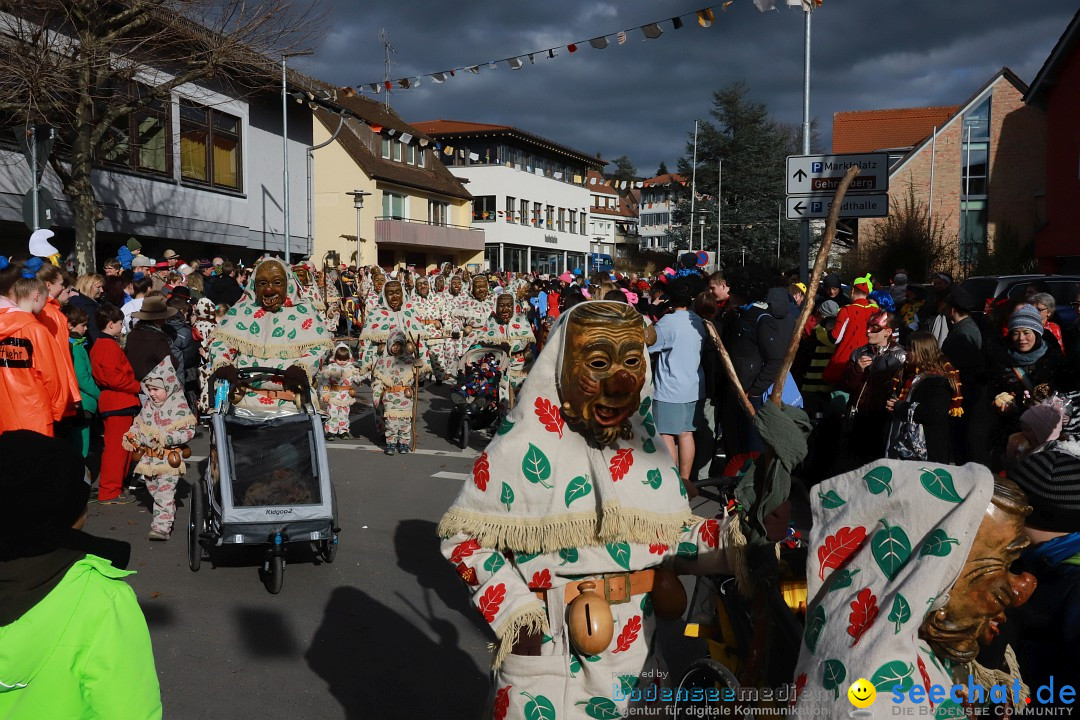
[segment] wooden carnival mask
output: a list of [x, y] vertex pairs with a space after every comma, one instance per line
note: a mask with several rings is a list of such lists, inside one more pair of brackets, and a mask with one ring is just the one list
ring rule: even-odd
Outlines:
[[372, 280], [374, 289], [376, 293], [380, 293], [386, 283], [386, 276], [380, 273], [374, 275]]
[[306, 286], [310, 284], [310, 277], [308, 269], [306, 265], [301, 264], [294, 267], [293, 270], [298, 281], [301, 286]]
[[398, 281], [393, 280], [385, 283], [384, 294], [388, 305], [392, 310], [397, 311], [401, 309], [403, 302], [403, 291], [402, 284]]
[[1024, 531], [1025, 518], [1032, 512], [1025, 495], [1012, 481], [996, 478], [994, 495], [979, 527], [965, 565], [950, 591], [947, 604], [927, 617], [920, 628], [919, 636], [930, 644], [936, 655], [955, 663], [966, 663], [975, 659], [981, 645], [987, 645], [997, 636], [999, 624], [1005, 621], [1006, 609], [1024, 604], [1029, 599], [1036, 586], [1035, 577], [1028, 573], [1012, 574], [1010, 568], [1030, 542]]
[[288, 296], [288, 280], [284, 268], [275, 261], [261, 263], [255, 271], [255, 291], [256, 299], [263, 308], [269, 312], [279, 312]]
[[620, 436], [628, 440], [632, 435], [628, 419], [640, 406], [640, 393], [645, 381], [646, 363], [644, 344], [644, 326], [641, 316], [628, 305], [620, 303], [587, 303], [575, 309], [567, 321], [565, 344], [560, 375], [560, 394], [562, 414], [570, 425], [592, 443], [601, 446], [611, 446]]
[[514, 312], [514, 303], [513, 298], [506, 294], [499, 296], [496, 302], [495, 316], [497, 321], [502, 324], [506, 324], [513, 318]]
[[458, 276], [453, 276], [450, 281], [450, 294], [455, 296], [459, 295], [462, 289], [463, 284], [462, 279]]
[[487, 278], [479, 275], [473, 282], [472, 289], [472, 293], [475, 299], [482, 302], [486, 299], [489, 293], [489, 286]]

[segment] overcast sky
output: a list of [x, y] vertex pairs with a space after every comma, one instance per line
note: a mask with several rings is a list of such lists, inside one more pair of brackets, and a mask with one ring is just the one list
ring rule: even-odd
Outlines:
[[[707, 119], [714, 91], [734, 81], [746, 81], [752, 98], [765, 104], [777, 120], [801, 123], [803, 14], [778, 2], [778, 10], [760, 13], [751, 0], [737, 0], [706, 29], [690, 18], [676, 31], [669, 18], [706, 7], [710, 0], [468, 0], [458, 3], [428, 0], [325, 0], [330, 6], [327, 30], [313, 57], [293, 60], [302, 70], [340, 86], [382, 81], [383, 49], [376, 34], [385, 27], [394, 48], [391, 80], [481, 63], [480, 74], [459, 73], [441, 85], [424, 76], [419, 88], [394, 92], [390, 103], [406, 121], [448, 119], [511, 125], [608, 160], [627, 154], [642, 175], [651, 175], [662, 160], [673, 170], [697, 118]], [[819, 119], [824, 147], [829, 148], [834, 111], [960, 104], [1004, 65], [1030, 83], [1080, 5], [1077, 0], [826, 0], [812, 17], [811, 116]], [[621, 47], [612, 36], [606, 49], [592, 49], [587, 40], [659, 20], [663, 36], [648, 40], [635, 30]], [[559, 45], [557, 58], [539, 57], [515, 71], [503, 63], [491, 71], [482, 64]], [[572, 41], [580, 44], [573, 55], [565, 47]]]

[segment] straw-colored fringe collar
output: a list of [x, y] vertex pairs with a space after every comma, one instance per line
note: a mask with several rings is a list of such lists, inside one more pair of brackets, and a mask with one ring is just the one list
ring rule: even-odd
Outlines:
[[[510, 549], [531, 553], [540, 552], [547, 553], [573, 547], [594, 546], [608, 542], [625, 541], [646, 544], [659, 543], [675, 545], [684, 527], [700, 520], [690, 511], [663, 515], [615, 507], [605, 507], [600, 518], [595, 511], [551, 517], [525, 518], [510, 518], [471, 512], [460, 508], [453, 508], [444, 515], [438, 527], [439, 536], [446, 538], [462, 533], [474, 538], [485, 548]], [[603, 534], [597, 534], [602, 526]]]
[[328, 348], [332, 346], [332, 340], [328, 338], [306, 343], [284, 344], [273, 342], [254, 342], [250, 339], [240, 337], [219, 329], [214, 335], [213, 340], [222, 342], [227, 346], [235, 349], [241, 354], [256, 357], [282, 359], [290, 357], [298, 357], [313, 349], [322, 348]]
[[138, 463], [133, 471], [135, 474], [153, 477], [170, 476], [183, 477], [187, 469], [186, 463], [182, 460], [179, 466], [175, 468], [168, 464], [167, 460], [162, 460], [155, 458], [144, 458]]
[[492, 668], [497, 670], [511, 651], [521, 630], [526, 628], [529, 635], [547, 634], [549, 630], [548, 620], [543, 605], [538, 603], [531, 603], [520, 609], [502, 623], [497, 634], [498, 641], [495, 654], [492, 663]]
[[[967, 669], [961, 670], [960, 677], [971, 674], [974, 684], [987, 688], [997, 685], [1002, 685], [1006, 687], [1006, 692], [1012, 695], [1013, 681], [1021, 677], [1019, 665], [1015, 652], [1011, 645], [1006, 645], [1004, 655], [1007, 671], [987, 668], [974, 661], [966, 666], [959, 666]], [[1020, 679], [1020, 688], [1018, 696], [1010, 697], [1010, 701], [1016, 713], [1023, 713], [1030, 697], [1030, 687]]]
[[724, 545], [724, 550], [729, 568], [733, 569], [736, 580], [736, 586], [742, 596], [749, 599], [753, 596], [754, 586], [746, 556], [746, 549], [748, 542], [741, 528], [741, 517], [735, 513], [727, 525], [727, 540]]

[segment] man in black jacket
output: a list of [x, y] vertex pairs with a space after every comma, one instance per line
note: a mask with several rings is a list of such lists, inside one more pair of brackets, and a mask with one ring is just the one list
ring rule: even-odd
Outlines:
[[243, 295], [243, 289], [236, 280], [236, 266], [231, 260], [225, 260], [221, 267], [221, 274], [205, 288], [204, 294], [217, 304], [223, 304], [231, 306], [237, 303]]
[[994, 417], [990, 411], [991, 403], [990, 342], [980, 321], [983, 315], [973, 315], [980, 306], [978, 300], [961, 286], [955, 286], [945, 301], [951, 324], [951, 329], [942, 346], [942, 351], [959, 374], [963, 395], [963, 415], [954, 426], [956, 433], [955, 444], [958, 463], [976, 462], [987, 466], [990, 461], [989, 439]]

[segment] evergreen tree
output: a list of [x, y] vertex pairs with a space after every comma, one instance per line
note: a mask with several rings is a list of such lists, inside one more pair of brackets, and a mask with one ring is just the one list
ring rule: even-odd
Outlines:
[[669, 172], [665, 162], [662, 160], [656, 172], [655, 176], [662, 176], [668, 174]]
[[[694, 250], [701, 249], [703, 234], [705, 250], [716, 250], [718, 202], [720, 206], [719, 260], [726, 265], [742, 263], [744, 246], [746, 261], [775, 265], [777, 261], [778, 212], [784, 203], [786, 155], [799, 154], [799, 138], [770, 117], [766, 105], [750, 100], [746, 83], [735, 82], [714, 93], [710, 119], [698, 123], [695, 218], [690, 217], [694, 148], [693, 132], [689, 132], [685, 156], [679, 159], [678, 171], [686, 181], [674, 210], [672, 235], [679, 249], [689, 248], [691, 226]], [[781, 240], [781, 266], [789, 265], [798, 255], [798, 223], [781, 218], [779, 225]], [[702, 215], [705, 219], [704, 229], [699, 223]], [[718, 176], [721, 196], [718, 200]]]
[[604, 174], [605, 178], [611, 181], [632, 181], [637, 179], [637, 170], [631, 161], [625, 154], [612, 161], [615, 166], [614, 170]]

